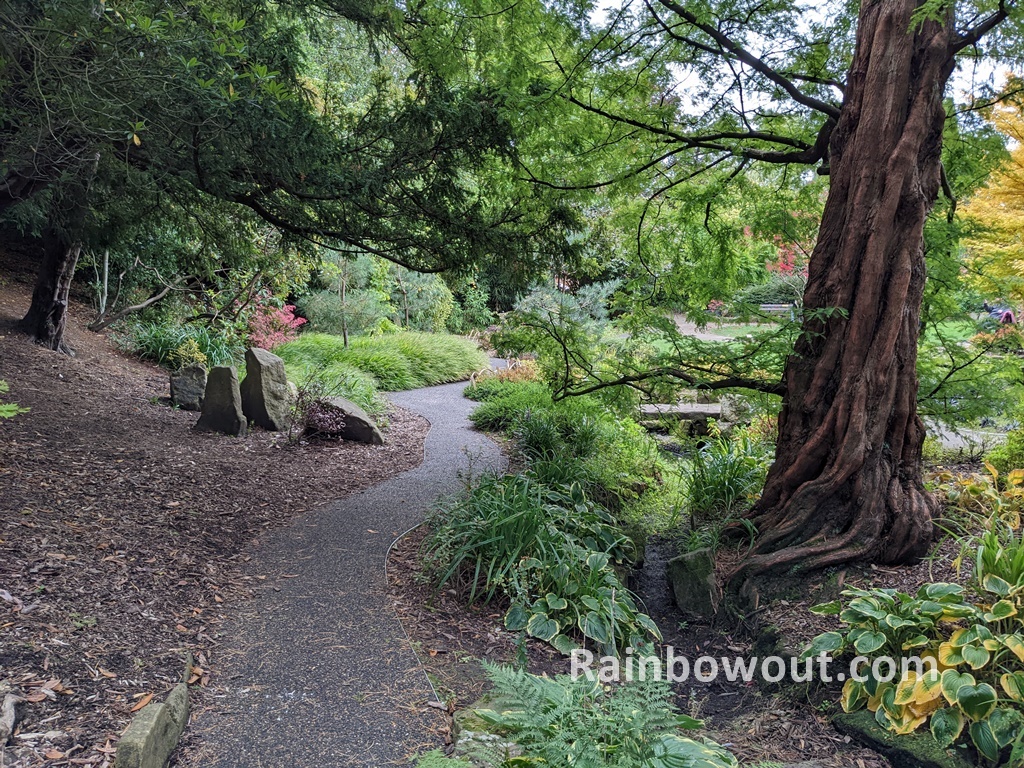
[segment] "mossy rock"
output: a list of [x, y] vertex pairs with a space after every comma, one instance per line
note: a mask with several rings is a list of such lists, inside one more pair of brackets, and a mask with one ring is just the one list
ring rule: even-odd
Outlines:
[[975, 763], [965, 748], [942, 749], [929, 732], [924, 731], [903, 735], [896, 735], [879, 726], [872, 712], [865, 710], [850, 713], [841, 713], [833, 717], [832, 724], [836, 729], [856, 742], [881, 754], [889, 760], [894, 768], [975, 768]]
[[480, 710], [488, 709], [500, 712], [513, 707], [512, 703], [501, 698], [486, 695], [468, 708], [457, 710], [453, 716], [452, 736], [454, 744], [453, 756], [468, 760], [475, 768], [497, 768], [506, 757], [521, 754], [518, 745], [489, 730], [490, 726], [476, 713]]

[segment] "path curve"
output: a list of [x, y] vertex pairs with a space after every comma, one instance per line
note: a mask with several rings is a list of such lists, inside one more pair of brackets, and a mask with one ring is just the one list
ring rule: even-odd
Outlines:
[[220, 649], [229, 689], [223, 708], [202, 717], [198, 749], [204, 764], [225, 768], [327, 768], [357, 766], [407, 765], [411, 751], [431, 745], [430, 729], [439, 724], [440, 713], [426, 704], [435, 697], [388, 599], [384, 570], [387, 553], [394, 539], [421, 521], [437, 496], [457, 490], [461, 472], [503, 467], [504, 460], [497, 444], [471, 428], [467, 417], [475, 404], [461, 396], [464, 382], [392, 394], [390, 400], [430, 420], [423, 464], [381, 484], [309, 513], [271, 534], [255, 549], [250, 570], [267, 577], [259, 594], [224, 633], [232, 640]]

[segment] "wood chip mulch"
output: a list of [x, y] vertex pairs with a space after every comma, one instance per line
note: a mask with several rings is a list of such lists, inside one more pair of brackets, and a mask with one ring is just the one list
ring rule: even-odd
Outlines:
[[67, 339], [79, 354], [73, 359], [43, 350], [12, 329], [29, 303], [27, 285], [0, 282], [0, 377], [12, 386], [8, 399], [32, 410], [0, 425], [0, 703], [6, 690], [24, 699], [11, 745], [0, 749], [0, 766], [112, 766], [117, 739], [136, 711], [151, 698], [160, 699], [183, 675], [186, 651], [196, 659], [190, 678], [199, 693], [218, 673], [218, 628], [232, 604], [246, 597], [260, 577], [242, 574], [248, 543], [312, 507], [380, 482], [422, 462], [426, 420], [398, 408], [391, 412], [383, 448], [346, 443], [291, 445], [281, 436], [258, 431], [243, 439], [193, 432], [197, 414], [175, 410], [160, 402], [169, 393], [166, 372], [118, 353], [106, 337], [85, 331], [74, 319], [88, 317], [88, 308], [74, 306]]

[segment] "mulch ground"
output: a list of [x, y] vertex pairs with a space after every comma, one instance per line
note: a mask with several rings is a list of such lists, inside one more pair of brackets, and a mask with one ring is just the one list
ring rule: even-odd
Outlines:
[[88, 316], [88, 308], [74, 306], [67, 339], [78, 354], [74, 359], [43, 350], [12, 329], [29, 304], [29, 286], [6, 277], [0, 284], [0, 378], [11, 384], [8, 399], [32, 410], [0, 425], [0, 702], [4, 685], [25, 700], [11, 746], [0, 750], [0, 766], [112, 765], [118, 738], [136, 710], [152, 697], [159, 699], [183, 675], [185, 652], [192, 652], [196, 664], [189, 677], [199, 692], [218, 675], [217, 629], [232, 604], [244, 599], [264, 575], [243, 575], [247, 544], [266, 530], [279, 526], [314, 506], [367, 487], [420, 464], [428, 422], [397, 408], [391, 414], [383, 448], [346, 443], [293, 445], [279, 435], [257, 431], [243, 439], [193, 432], [197, 414], [174, 410], [160, 401], [169, 394], [166, 372], [117, 352], [106, 337], [88, 332], [77, 321]]

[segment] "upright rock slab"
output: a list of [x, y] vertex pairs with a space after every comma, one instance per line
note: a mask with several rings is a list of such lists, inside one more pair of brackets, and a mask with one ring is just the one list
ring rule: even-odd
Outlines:
[[678, 608], [688, 619], [705, 619], [714, 618], [722, 595], [714, 574], [714, 557], [711, 549], [701, 549], [685, 553], [669, 561], [667, 565], [667, 574]]
[[200, 364], [181, 369], [170, 374], [170, 388], [172, 404], [184, 410], [193, 411], [201, 411], [207, 383], [208, 375], [206, 368]]
[[247, 420], [243, 413], [237, 372], [234, 366], [217, 366], [212, 369], [209, 374], [202, 409], [202, 414], [196, 426], [197, 430], [218, 432], [235, 436], [245, 436], [247, 429]]
[[288, 385], [283, 360], [269, 351], [258, 348], [249, 348], [246, 353], [246, 376], [240, 388], [243, 413], [250, 423], [271, 431], [287, 430], [291, 416], [292, 395]]

